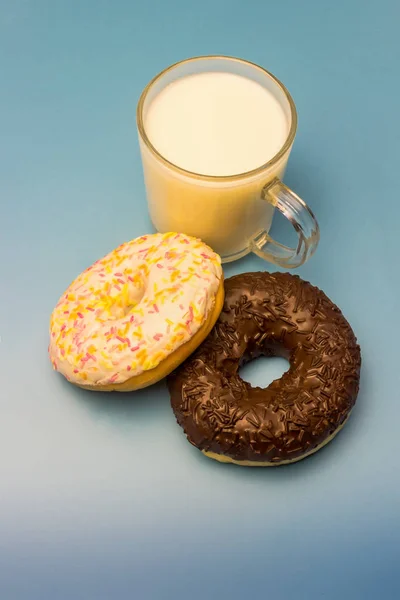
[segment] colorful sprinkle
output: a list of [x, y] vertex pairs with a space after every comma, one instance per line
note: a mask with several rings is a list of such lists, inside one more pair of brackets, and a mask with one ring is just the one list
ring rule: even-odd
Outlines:
[[[72, 381], [90, 383], [123, 381], [148, 369], [154, 368], [181, 345], [190, 339], [206, 319], [215, 297], [222, 274], [220, 258], [200, 241], [181, 234], [172, 232], [141, 237], [128, 243], [124, 243], [81, 273], [59, 300], [51, 316], [49, 353], [53, 366]], [[133, 363], [131, 351], [135, 353]]]

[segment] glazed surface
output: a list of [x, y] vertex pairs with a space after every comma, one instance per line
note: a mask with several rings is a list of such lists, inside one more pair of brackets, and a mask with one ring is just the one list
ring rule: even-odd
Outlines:
[[54, 367], [72, 382], [81, 385], [104, 385], [121, 383], [134, 376], [155, 368], [167, 357], [193, 337], [206, 320], [213, 306], [222, 276], [220, 257], [198, 239], [181, 234], [169, 233], [143, 236], [121, 245], [84, 271], [68, 288], [58, 302], [51, 316], [49, 353]]
[[[345, 421], [356, 401], [359, 388], [361, 356], [355, 335], [339, 308], [320, 290], [296, 276], [286, 273], [245, 273], [226, 280], [224, 308], [211, 334], [195, 353], [168, 378], [172, 406], [178, 422], [183, 428], [190, 442], [203, 451], [226, 456], [236, 461], [264, 462], [277, 464], [297, 460], [323, 444]], [[240, 365], [260, 356], [283, 356], [289, 360], [290, 368], [282, 377], [263, 389], [242, 380], [239, 374]]]

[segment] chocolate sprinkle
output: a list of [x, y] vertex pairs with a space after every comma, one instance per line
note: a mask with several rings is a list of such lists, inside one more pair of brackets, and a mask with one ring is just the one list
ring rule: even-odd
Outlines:
[[[234, 460], [277, 464], [298, 459], [318, 448], [344, 423], [355, 403], [359, 389], [361, 361], [360, 349], [352, 329], [340, 311], [322, 291], [292, 274], [259, 272], [238, 275], [225, 280], [225, 303], [219, 319], [207, 339], [167, 380], [173, 410], [190, 443], [201, 450], [227, 456]], [[290, 368], [282, 377], [263, 389], [242, 380], [238, 373], [241, 366], [260, 356], [280, 356], [289, 359]]]

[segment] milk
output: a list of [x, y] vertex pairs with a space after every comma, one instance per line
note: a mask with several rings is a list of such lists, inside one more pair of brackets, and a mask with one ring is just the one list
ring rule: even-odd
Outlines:
[[162, 90], [150, 104], [145, 120], [145, 126], [148, 137], [154, 146], [167, 160], [184, 169], [200, 174], [219, 176], [240, 174], [254, 169], [269, 161], [283, 145], [288, 134], [288, 123], [283, 109], [273, 94], [258, 83], [237, 74], [208, 72], [187, 76], [172, 83]]
[[[210, 176], [229, 176], [242, 174], [262, 166], [274, 157], [285, 143], [291, 125], [288, 114], [275, 94], [258, 82], [238, 74], [226, 72], [204, 72], [181, 77], [169, 83], [148, 102], [143, 114], [144, 129], [151, 144], [166, 161], [194, 174]], [[180, 172], [161, 160], [140, 140], [151, 220], [157, 230], [163, 232], [174, 230], [201, 238], [226, 259], [238, 254], [245, 254], [253, 236], [270, 227], [273, 209], [260, 195], [266, 182], [283, 173], [288, 157], [282, 157], [273, 168], [267, 168], [261, 173], [232, 180], [202, 178]]]

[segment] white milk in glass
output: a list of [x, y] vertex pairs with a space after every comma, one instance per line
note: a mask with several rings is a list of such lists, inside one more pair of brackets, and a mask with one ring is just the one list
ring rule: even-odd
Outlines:
[[[290, 126], [288, 116], [274, 94], [257, 82], [237, 74], [225, 72], [205, 72], [186, 76], [169, 83], [149, 103], [144, 114], [144, 128], [151, 144], [168, 162], [194, 174], [209, 176], [227, 176], [244, 174], [265, 164], [277, 154], [286, 141]], [[176, 231], [200, 237], [221, 255], [226, 256], [243, 252], [249, 246], [249, 240], [263, 230], [269, 230], [274, 208], [261, 198], [262, 187], [271, 179], [282, 176], [286, 159], [257, 175], [236, 180], [204, 180], [194, 175], [180, 173], [156, 158], [141, 141], [141, 147], [151, 220], [159, 232]]]

